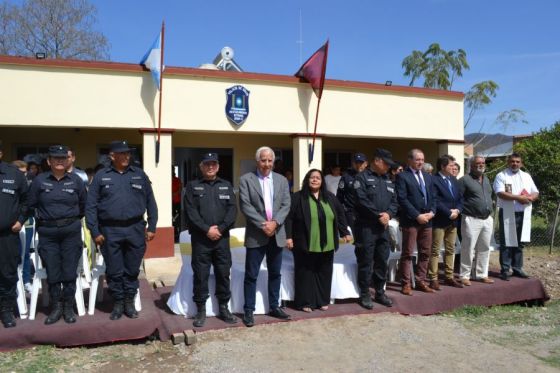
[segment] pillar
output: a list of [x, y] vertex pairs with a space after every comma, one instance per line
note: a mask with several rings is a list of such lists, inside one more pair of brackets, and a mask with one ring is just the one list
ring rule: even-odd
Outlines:
[[314, 168], [322, 170], [322, 137], [317, 136], [315, 140], [314, 153], [313, 161], [309, 163], [309, 148], [313, 141], [312, 134], [296, 134], [292, 135], [293, 147], [293, 158], [294, 168], [293, 172], [294, 182], [294, 192], [299, 190], [305, 175], [310, 169]]
[[455, 157], [456, 161], [461, 167], [458, 177], [464, 176], [465, 167], [464, 154], [465, 154], [464, 149], [464, 141], [454, 140], [442, 140], [437, 142], [438, 144], [438, 157], [447, 154], [451, 155]]
[[157, 135], [157, 131], [152, 128], [139, 130], [143, 136], [143, 168], [151, 181], [152, 187], [158, 208], [158, 220], [155, 239], [148, 243], [145, 258], [166, 257], [170, 257], [174, 256], [174, 229], [172, 225], [172, 200], [171, 196], [172, 188], [172, 135], [175, 130], [169, 129], [161, 129], [159, 161], [156, 165], [155, 155]]

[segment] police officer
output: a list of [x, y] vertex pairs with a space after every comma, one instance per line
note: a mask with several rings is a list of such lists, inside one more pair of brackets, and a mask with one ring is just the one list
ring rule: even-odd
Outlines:
[[375, 301], [388, 307], [392, 307], [392, 300], [386, 296], [384, 289], [386, 282], [388, 260], [390, 252], [388, 226], [389, 220], [397, 214], [398, 205], [394, 185], [387, 174], [393, 162], [391, 153], [384, 149], [377, 149], [374, 154], [373, 161], [370, 168], [356, 176], [353, 185], [355, 200], [356, 221], [355, 226], [355, 250], [358, 266], [358, 285], [360, 289], [360, 295], [359, 304], [366, 309], [372, 309], [373, 305], [369, 290], [372, 281], [375, 291]]
[[354, 203], [353, 183], [356, 175], [366, 169], [368, 164], [366, 156], [362, 153], [356, 153], [353, 158], [352, 167], [347, 170], [341, 177], [336, 195], [344, 208], [347, 222], [353, 233], [355, 218], [354, 207], [355, 201]]
[[[143, 170], [130, 164], [131, 154], [131, 149], [126, 141], [113, 141], [110, 145], [110, 154], [111, 164], [100, 170], [94, 177], [89, 187], [86, 209], [86, 223], [97, 245], [99, 245], [106, 264], [106, 273], [108, 288], [114, 300], [114, 304], [110, 319], [114, 320], [121, 319], [123, 311], [128, 318], [137, 318], [138, 314], [134, 305], [134, 301], [139, 285], [138, 278], [141, 262], [146, 250], [146, 241], [152, 240], [155, 235], [157, 219], [157, 207], [150, 180]], [[148, 216], [147, 230], [143, 216], [147, 209]]]
[[27, 194], [28, 188], [26, 179], [23, 173], [18, 170], [15, 166], [2, 162], [3, 150], [1, 140], [0, 143], [0, 255], [0, 318], [4, 327], [7, 328], [16, 326], [15, 319], [13, 313], [13, 305], [16, 299], [16, 287], [18, 279], [17, 268], [20, 261], [20, 248], [19, 233], [26, 219], [27, 213]]
[[213, 265], [216, 282], [216, 297], [219, 302], [219, 313], [218, 317], [227, 323], [234, 324], [237, 320], [228, 309], [228, 303], [231, 297], [230, 286], [230, 271], [232, 262], [229, 241], [229, 231], [234, 224], [237, 212], [236, 200], [231, 183], [218, 177], [219, 165], [217, 153], [206, 153], [200, 164], [202, 179], [187, 183], [185, 198], [186, 212], [192, 244], [193, 294], [193, 300], [197, 306], [197, 312], [193, 324], [196, 328], [204, 325], [206, 318], [205, 304], [209, 295], [208, 282], [211, 264]]
[[47, 161], [51, 170], [40, 174], [34, 178], [29, 191], [29, 207], [36, 209], [35, 215], [37, 220], [39, 240], [38, 250], [47, 272], [47, 280], [50, 297], [51, 311], [45, 322], [48, 325], [56, 322], [63, 316], [66, 323], [74, 323], [76, 319], [74, 312], [74, 300], [76, 288], [77, 269], [83, 246], [81, 235], [81, 219], [84, 214], [86, 195], [85, 185], [79, 176], [66, 171], [68, 164], [68, 147], [61, 145], [50, 146]]

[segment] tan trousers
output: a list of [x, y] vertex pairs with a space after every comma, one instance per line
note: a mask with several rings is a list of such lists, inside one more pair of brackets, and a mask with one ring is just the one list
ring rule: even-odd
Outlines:
[[443, 242], [445, 250], [444, 252], [445, 274], [445, 279], [453, 279], [454, 262], [455, 252], [455, 245], [457, 234], [457, 228], [452, 225], [445, 228], [432, 228], [432, 249], [429, 263], [428, 278], [431, 281], [438, 279], [438, 266], [440, 249]]

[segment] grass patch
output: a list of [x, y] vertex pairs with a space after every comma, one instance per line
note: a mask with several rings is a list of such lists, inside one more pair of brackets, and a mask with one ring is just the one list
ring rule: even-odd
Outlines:
[[0, 356], [0, 371], [5, 372], [10, 372], [14, 371], [19, 372], [56, 372], [63, 366], [67, 365], [68, 361], [62, 358], [56, 354], [56, 348], [52, 346], [40, 346], [30, 349], [18, 350], [13, 352], [1, 353]]
[[489, 307], [475, 306], [466, 306], [444, 314], [443, 317], [452, 317], [468, 329], [481, 336], [486, 341], [500, 345], [510, 349], [521, 350], [529, 353], [551, 366], [560, 367], [560, 300], [547, 303], [545, 307], [527, 307], [519, 305], [510, 305]]

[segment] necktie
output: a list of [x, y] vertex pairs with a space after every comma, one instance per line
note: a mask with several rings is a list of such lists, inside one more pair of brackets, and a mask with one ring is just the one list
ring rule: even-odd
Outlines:
[[266, 216], [268, 221], [272, 220], [272, 198], [269, 183], [268, 177], [264, 177], [263, 180], [263, 197], [265, 206]]
[[427, 196], [425, 184], [420, 173], [420, 171], [416, 171], [418, 178], [419, 183], [422, 191], [425, 203], [426, 205], [427, 203]]
[[449, 178], [446, 178], [447, 185], [451, 195], [454, 197], [453, 188], [451, 182]]

